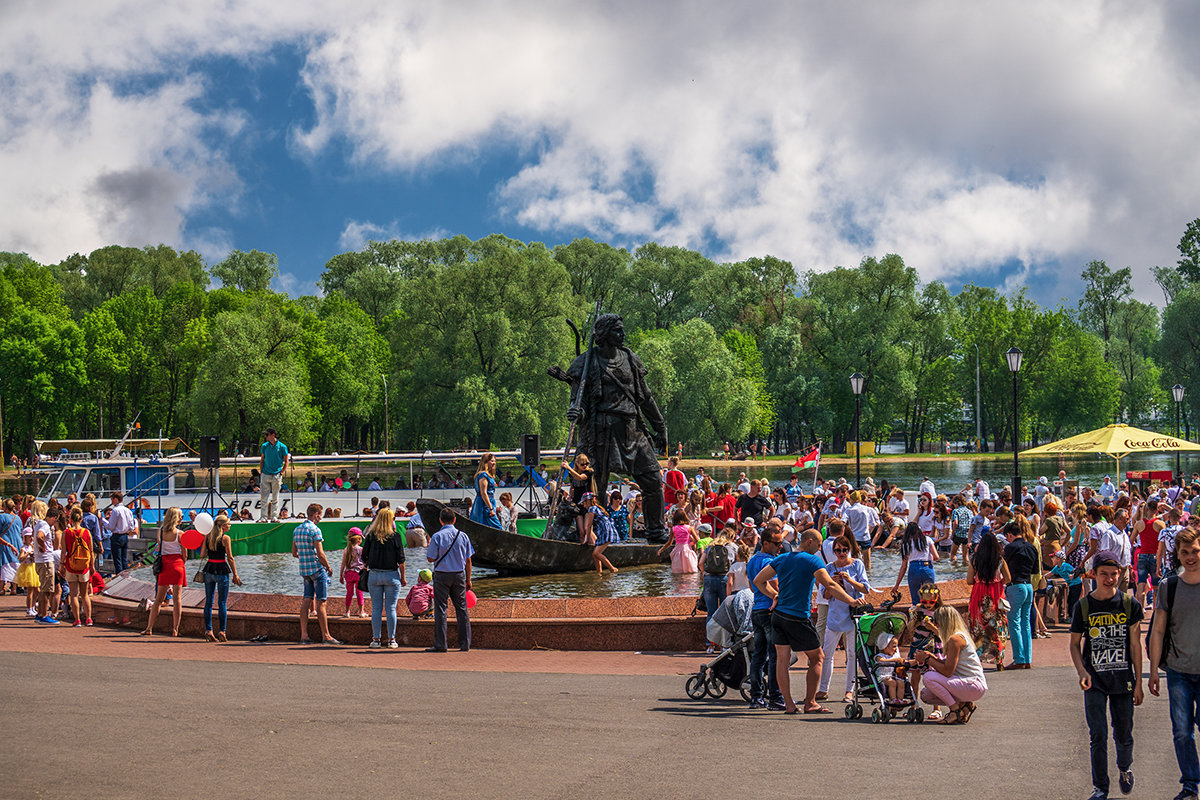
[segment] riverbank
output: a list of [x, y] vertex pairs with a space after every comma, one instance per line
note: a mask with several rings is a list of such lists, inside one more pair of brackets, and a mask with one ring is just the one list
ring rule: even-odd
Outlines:
[[[860, 459], [863, 465], [923, 463], [936, 464], [965, 461], [984, 463], [1000, 462], [1011, 463], [1014, 455], [1010, 452], [988, 453], [955, 453], [949, 454], [927, 453], [879, 454], [870, 456], [864, 455]], [[717, 467], [734, 469], [741, 465], [743, 469], [759, 467], [773, 469], [790, 467], [795, 463], [796, 455], [769, 455], [764, 459], [726, 460], [718, 458], [684, 456], [679, 463], [684, 470], [703, 467], [707, 469]], [[837, 454], [821, 454], [821, 466], [834, 465], [854, 465], [856, 460], [853, 455]], [[665, 468], [667, 458], [659, 458], [660, 464]]]

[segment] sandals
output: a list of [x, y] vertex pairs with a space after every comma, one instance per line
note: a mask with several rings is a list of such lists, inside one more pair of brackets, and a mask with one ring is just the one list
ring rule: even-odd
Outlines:
[[216, 637], [218, 642], [225, 643], [228, 641], [225, 631], [221, 631], [216, 633]]
[[964, 722], [961, 709], [952, 709], [937, 723], [942, 725], [961, 724]]
[[217, 640], [215, 634], [210, 630], [205, 630], [205, 638], [206, 642], [216, 642]]
[[960, 710], [961, 723], [965, 724], [969, 722], [972, 715], [977, 710], [977, 706], [972, 702], [967, 702]]
[[925, 718], [932, 722], [940, 722], [944, 717], [943, 713], [939, 710], [934, 710]]

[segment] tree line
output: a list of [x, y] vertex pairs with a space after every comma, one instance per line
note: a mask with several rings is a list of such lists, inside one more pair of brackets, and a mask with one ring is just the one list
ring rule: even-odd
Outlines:
[[943, 282], [925, 282], [895, 253], [822, 272], [799, 270], [772, 255], [723, 264], [690, 249], [647, 243], [631, 251], [583, 238], [553, 248], [500, 236], [380, 241], [330, 258], [319, 280], [322, 296], [292, 297], [270, 290], [279, 265], [272, 253], [235, 251], [214, 266], [192, 251], [111, 246], [45, 266], [20, 253], [0, 253], [0, 405], [6, 452], [28, 453], [35, 438], [116, 438], [139, 412], [143, 432], [193, 438], [216, 433], [226, 451], [256, 446], [263, 428], [272, 424], [297, 452], [516, 446], [520, 433], [541, 433], [547, 446], [565, 439], [566, 388], [546, 374], [547, 366], [568, 364], [577, 347], [567, 317], [584, 329], [595, 306], [623, 315], [630, 345], [644, 361], [673, 439], [694, 452], [764, 440], [783, 451], [820, 438], [839, 451], [853, 434], [852, 372], [863, 374], [861, 439], [903, 439], [907, 451], [974, 437], [977, 360], [984, 448], [1012, 448], [1012, 381], [1003, 354], [1014, 345], [1025, 353], [1018, 384], [1022, 442], [1038, 443], [1117, 421], [1173, 428], [1172, 383], [1187, 388], [1186, 417], [1200, 409], [1200, 223], [1197, 219], [1181, 238], [1179, 265], [1154, 269], [1165, 300], [1164, 310], [1132, 298], [1132, 271], [1092, 261], [1081, 268], [1083, 294], [1077, 305], [1041, 305], [1026, 288], [1010, 293], [968, 283], [955, 294]]

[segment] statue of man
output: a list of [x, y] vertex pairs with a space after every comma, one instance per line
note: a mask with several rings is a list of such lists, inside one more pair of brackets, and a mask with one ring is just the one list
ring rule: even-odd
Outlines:
[[[572, 402], [567, 418], [579, 417], [577, 452], [586, 453], [591, 461], [597, 493], [604, 493], [611, 471], [632, 477], [641, 490], [647, 541], [664, 542], [666, 538], [661, 477], [657, 454], [666, 450], [667, 434], [665, 421], [645, 380], [647, 369], [637, 356], [624, 345], [625, 336], [621, 316], [603, 313], [596, 321], [592, 348], [575, 359], [566, 372], [553, 368], [550, 374], [570, 382]], [[589, 356], [584, 394], [579, 405], [575, 404]]]

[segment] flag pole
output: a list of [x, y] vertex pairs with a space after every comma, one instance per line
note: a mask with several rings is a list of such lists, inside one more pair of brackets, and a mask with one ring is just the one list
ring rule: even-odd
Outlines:
[[817, 455], [816, 464], [814, 465], [813, 488], [814, 495], [816, 493], [817, 483], [817, 476], [819, 471], [821, 440], [818, 439], [817, 444]]

